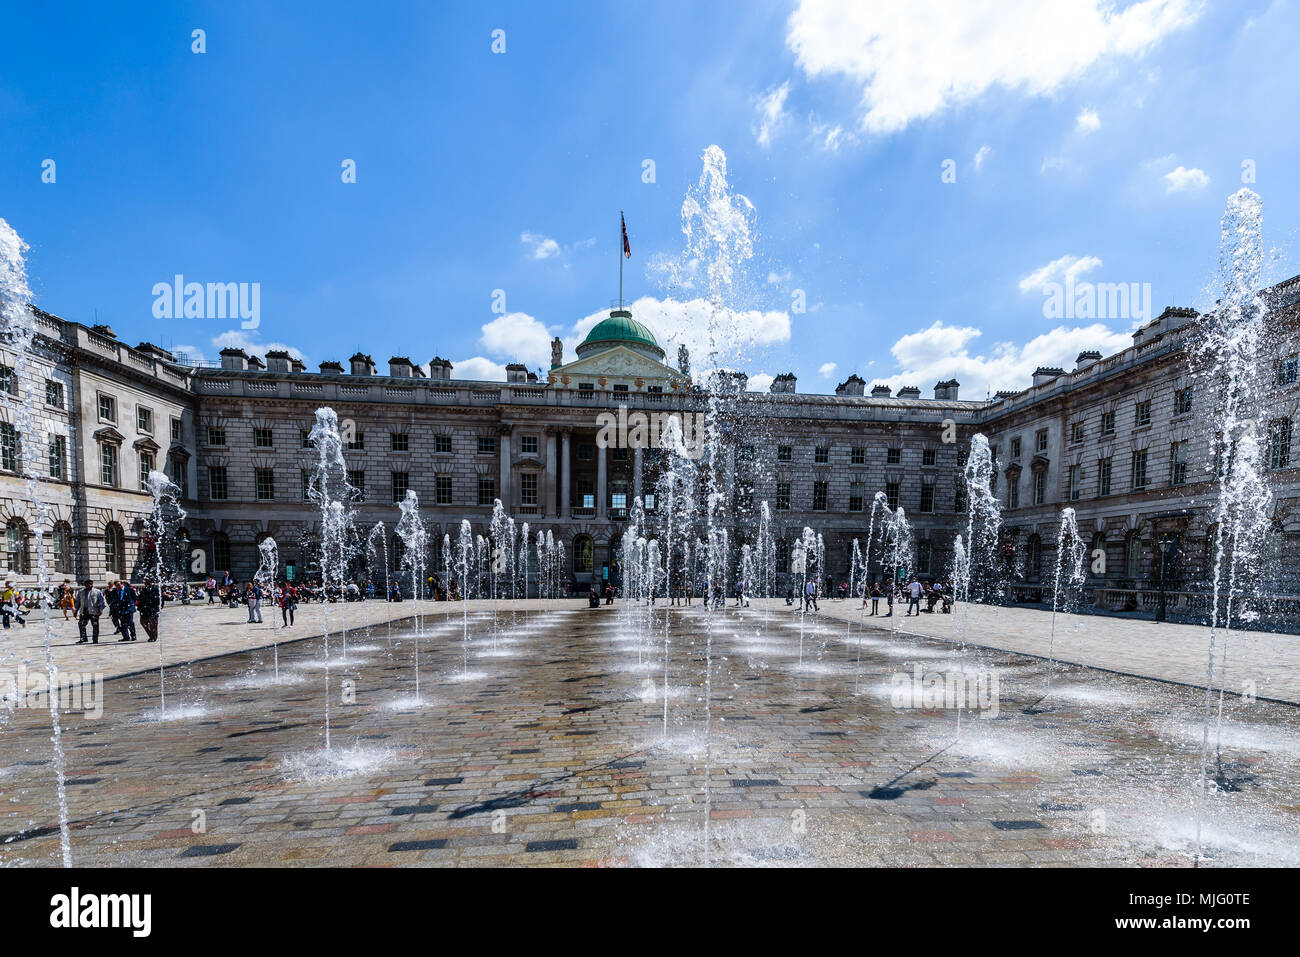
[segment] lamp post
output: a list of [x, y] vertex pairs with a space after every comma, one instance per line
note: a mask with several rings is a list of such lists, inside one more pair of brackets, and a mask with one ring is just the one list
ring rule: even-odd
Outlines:
[[1159, 539], [1160, 557], [1158, 605], [1155, 621], [1165, 622], [1167, 614], [1166, 583], [1167, 565], [1173, 561], [1177, 541], [1171, 536], [1166, 534]]

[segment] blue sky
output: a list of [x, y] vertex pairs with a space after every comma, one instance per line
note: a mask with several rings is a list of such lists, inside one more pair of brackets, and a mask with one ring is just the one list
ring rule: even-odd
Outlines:
[[[29, 273], [39, 306], [75, 321], [108, 323], [123, 339], [186, 347], [209, 358], [231, 341], [258, 350], [286, 343], [314, 364], [363, 352], [453, 359], [459, 375], [498, 376], [505, 361], [546, 364], [550, 334], [574, 343], [617, 295], [618, 210], [626, 210], [634, 257], [626, 264], [627, 296], [668, 346], [698, 343], [698, 317], [651, 267], [682, 255], [681, 206], [710, 144], [725, 151], [730, 185], [754, 203], [754, 253], [731, 303], [744, 313], [746, 367], [756, 377], [794, 370], [802, 391], [829, 391], [849, 373], [928, 391], [938, 377], [957, 376], [967, 397], [1025, 385], [1035, 364], [1070, 364], [1080, 348], [1118, 349], [1141, 314], [1063, 320], [1044, 316], [1044, 281], [1150, 283], [1152, 314], [1167, 304], [1205, 305], [1217, 258], [1218, 218], [1250, 160], [1279, 279], [1294, 273], [1300, 198], [1294, 173], [1300, 129], [1294, 120], [1300, 84], [1293, 46], [1300, 22], [1296, 2], [1161, 0], [1114, 4], [1077, 0], [993, 4], [758, 2], [711, 4], [43, 4], [6, 12], [0, 46], [0, 213], [30, 245]], [[260, 282], [260, 327], [245, 331], [225, 319], [155, 319], [153, 286], [180, 273], [193, 282]], [[192, 30], [205, 30], [206, 53], [192, 53]], [[356, 183], [341, 182], [342, 162], [356, 162]], [[505, 53], [493, 53], [493, 30], [504, 30]], [[54, 159], [55, 182], [42, 182], [44, 160]], [[495, 290], [505, 291], [504, 313], [493, 311]]]

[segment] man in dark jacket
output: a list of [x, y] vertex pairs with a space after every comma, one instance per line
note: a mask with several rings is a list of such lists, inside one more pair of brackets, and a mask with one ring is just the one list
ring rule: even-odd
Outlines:
[[135, 616], [137, 601], [137, 594], [129, 582], [119, 581], [109, 597], [109, 603], [114, 611], [114, 618], [118, 628], [123, 636], [118, 642], [133, 642], [137, 640], [135, 621]]

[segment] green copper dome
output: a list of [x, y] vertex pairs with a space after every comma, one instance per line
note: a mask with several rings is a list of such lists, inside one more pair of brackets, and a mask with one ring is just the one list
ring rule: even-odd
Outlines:
[[648, 327], [632, 318], [631, 313], [624, 309], [616, 309], [611, 312], [609, 317], [598, 323], [589, 333], [575, 351], [579, 357], [619, 345], [623, 345], [662, 361], [665, 355]]

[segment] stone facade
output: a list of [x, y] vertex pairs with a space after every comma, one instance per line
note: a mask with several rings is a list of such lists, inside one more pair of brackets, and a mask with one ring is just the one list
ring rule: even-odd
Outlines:
[[[383, 376], [366, 354], [310, 372], [285, 353], [268, 354], [265, 367], [237, 350], [223, 351], [221, 368], [187, 367], [147, 344], [131, 350], [106, 331], [38, 314], [43, 367], [28, 371], [34, 389], [46, 377], [62, 382], [67, 406], [43, 408], [43, 427], [67, 437], [67, 477], [47, 480], [71, 544], [53, 575], [104, 578], [134, 565], [150, 500], [139, 488], [142, 455], [174, 477], [185, 491], [185, 533], [204, 568], [245, 578], [256, 568], [258, 541], [272, 535], [297, 576], [312, 574], [310, 544], [320, 517], [305, 491], [318, 457], [307, 436], [319, 406], [335, 408], [348, 443], [344, 455], [361, 495], [356, 506], [360, 526], [397, 521], [396, 500], [414, 488], [434, 542], [458, 532], [462, 519], [486, 537], [495, 498], [516, 518], [564, 543], [577, 581], [599, 580], [614, 561], [633, 498], [652, 498], [661, 463], [661, 450], [599, 440], [607, 423], [704, 412], [709, 400], [680, 368], [667, 365], [649, 332], [621, 309], [565, 364], [559, 347], [545, 381], [518, 365], [504, 383], [454, 379], [451, 364], [438, 358], [426, 368], [395, 356]], [[1191, 379], [1185, 345], [1196, 314], [1175, 308], [1135, 333], [1133, 347], [1109, 358], [1085, 352], [1074, 371], [1040, 369], [1031, 388], [989, 401], [960, 401], [955, 379], [935, 384], [934, 398], [850, 379], [830, 396], [797, 393], [793, 376], [782, 376], [768, 394], [740, 393], [727, 403], [728, 459], [707, 467], [725, 468], [734, 545], [753, 541], [759, 504], [767, 500], [782, 556], [806, 525], [824, 535], [829, 573], [847, 579], [853, 540], [865, 538], [872, 495], [881, 490], [905, 509], [918, 541], [917, 570], [925, 577], [947, 577], [954, 536], [965, 527], [961, 473], [972, 433], [983, 431], [997, 452], [998, 497], [1005, 504], [1006, 555], [1015, 579], [1029, 586], [1050, 580], [1061, 506], [1076, 507], [1083, 539], [1106, 555], [1093, 586], [1148, 587], [1153, 580], [1160, 542], [1176, 538], [1166, 581], [1189, 589], [1204, 585], [1214, 450], [1213, 407]], [[1300, 493], [1290, 459], [1275, 464], [1277, 547], [1287, 556], [1300, 539]], [[14, 542], [34, 520], [16, 475], [0, 475], [11, 568], [20, 579], [32, 576]], [[1294, 328], [1299, 278], [1271, 290], [1278, 328]], [[1279, 372], [1277, 419], [1292, 419], [1300, 388]], [[105, 474], [105, 447], [117, 449], [117, 475]], [[1143, 464], [1146, 480], [1135, 484], [1134, 467]]]

